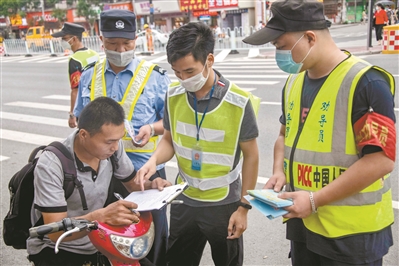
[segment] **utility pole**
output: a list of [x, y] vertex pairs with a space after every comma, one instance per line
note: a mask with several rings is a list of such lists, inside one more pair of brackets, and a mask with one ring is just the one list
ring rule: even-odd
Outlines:
[[44, 7], [44, 0], [40, 0], [41, 4], [42, 14], [43, 26], [45, 26], [45, 22]]
[[369, 0], [368, 9], [368, 19], [367, 30], [368, 28], [367, 34], [368, 32], [367, 41], [367, 48], [369, 48], [373, 47], [372, 44], [372, 37], [373, 19], [373, 12], [374, 0]]
[[149, 0], [150, 8], [150, 25], [153, 26], [155, 25], [153, 25], [154, 21], [154, 9], [153, 5], [152, 0]]

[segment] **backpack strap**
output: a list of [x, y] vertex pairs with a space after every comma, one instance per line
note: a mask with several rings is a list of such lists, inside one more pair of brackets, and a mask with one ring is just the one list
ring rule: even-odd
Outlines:
[[39, 151], [45, 150], [44, 149], [48, 146], [42, 145], [44, 146], [40, 146], [34, 149], [31, 153], [28, 159], [28, 163], [32, 163], [33, 161], [36, 157]]
[[83, 210], [88, 210], [87, 202], [85, 196], [82, 183], [77, 177], [77, 173], [73, 158], [70, 152], [62, 143], [56, 141], [49, 144], [45, 149], [54, 153], [59, 159], [62, 165], [64, 176], [64, 181], [63, 186], [65, 198], [68, 199], [72, 194], [75, 187], [78, 189], [80, 196], [82, 202]]

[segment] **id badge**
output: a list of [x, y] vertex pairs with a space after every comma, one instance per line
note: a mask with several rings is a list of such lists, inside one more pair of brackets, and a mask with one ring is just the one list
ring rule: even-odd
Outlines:
[[197, 144], [198, 145], [194, 145], [192, 151], [192, 170], [200, 171], [201, 170], [202, 162], [203, 155], [201, 147]]

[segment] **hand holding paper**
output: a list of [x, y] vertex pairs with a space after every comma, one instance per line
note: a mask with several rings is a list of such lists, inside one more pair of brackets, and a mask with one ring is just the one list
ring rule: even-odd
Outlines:
[[260, 190], [249, 190], [246, 192], [250, 195], [244, 196], [250, 203], [269, 219], [273, 219], [284, 215], [288, 213], [284, 208], [293, 205], [292, 201], [288, 199], [284, 199], [278, 198], [278, 193], [271, 189], [264, 189]]

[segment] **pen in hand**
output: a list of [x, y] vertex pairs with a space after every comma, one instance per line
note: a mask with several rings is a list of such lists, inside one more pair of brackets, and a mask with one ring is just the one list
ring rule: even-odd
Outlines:
[[[119, 193], [115, 192], [114, 191], [114, 196], [119, 200], [124, 200], [124, 199]], [[138, 210], [137, 212], [135, 209], [130, 209], [132, 212], [138, 216], [139, 216]]]

